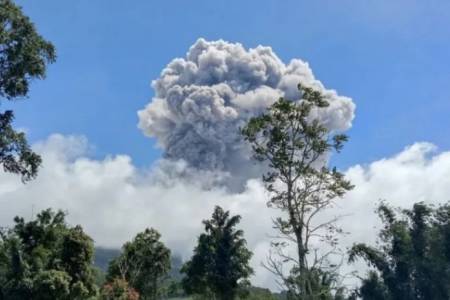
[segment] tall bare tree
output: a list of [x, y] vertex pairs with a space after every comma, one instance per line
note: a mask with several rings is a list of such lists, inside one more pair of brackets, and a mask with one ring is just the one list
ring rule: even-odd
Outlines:
[[[329, 105], [324, 96], [318, 91], [299, 85], [299, 89], [302, 94], [302, 100], [297, 102], [291, 101], [281, 98], [276, 102], [262, 115], [252, 118], [242, 130], [243, 136], [251, 145], [255, 159], [268, 164], [269, 170], [262, 178], [271, 197], [267, 205], [280, 209], [286, 216], [274, 220], [275, 227], [285, 241], [272, 243], [281, 259], [276, 259], [270, 254], [266, 267], [280, 276], [282, 285], [288, 289], [288, 293], [295, 299], [316, 299], [329, 292], [334, 273], [329, 271], [334, 267], [327, 259], [337, 251], [337, 235], [343, 231], [336, 224], [338, 217], [325, 220], [319, 216], [337, 200], [353, 187], [336, 168], [329, 168], [326, 163], [331, 152], [340, 151], [347, 140], [347, 136], [342, 134], [332, 134], [314, 115]], [[296, 256], [289, 255], [282, 248], [290, 241], [296, 245]], [[328, 244], [327, 251], [320, 251], [318, 247], [311, 244], [321, 241]], [[286, 275], [283, 267], [288, 263], [294, 267]]]

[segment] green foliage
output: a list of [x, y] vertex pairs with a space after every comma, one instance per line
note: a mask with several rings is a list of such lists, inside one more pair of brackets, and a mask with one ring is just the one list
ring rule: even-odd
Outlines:
[[270, 290], [261, 288], [254, 287], [250, 287], [248, 291], [248, 295], [243, 299], [252, 300], [277, 300], [277, 298], [272, 294]]
[[349, 258], [351, 262], [360, 257], [377, 270], [369, 273], [367, 278], [363, 279], [361, 288], [357, 291], [358, 295], [364, 299], [412, 299], [450, 299], [450, 206], [446, 205], [434, 208], [423, 203], [416, 203], [412, 210], [405, 210], [397, 212], [383, 202], [378, 209], [378, 213], [384, 225], [379, 235], [380, 245], [376, 247], [372, 247], [365, 244], [357, 244], [352, 247]]
[[0, 242], [0, 299], [86, 299], [96, 296], [97, 290], [94, 281], [94, 275], [92, 265], [93, 241], [85, 234], [80, 226], [69, 228], [65, 222], [65, 215], [62, 211], [54, 212], [49, 209], [38, 214], [35, 220], [27, 222], [22, 218], [18, 217], [14, 219], [15, 225], [12, 229], [2, 232]]
[[180, 297], [184, 297], [187, 295], [186, 294], [183, 288], [181, 281], [177, 280], [173, 280], [175, 279], [171, 276], [170, 275], [170, 279], [168, 283], [167, 284], [167, 296], [169, 299], [174, 298]]
[[96, 266], [95, 267], [95, 263], [94, 262], [93, 272], [94, 282], [97, 287], [103, 287], [106, 282], [106, 274], [103, 270]]
[[[0, 0], [0, 97], [10, 100], [28, 95], [29, 83], [34, 78], [41, 79], [45, 77], [46, 65], [55, 61], [55, 50], [52, 44], [45, 40], [37, 33], [33, 24], [11, 0]], [[11, 124], [14, 118], [13, 111], [6, 111], [0, 114], [0, 162], [3, 166], [5, 171], [21, 175], [23, 182], [28, 181], [36, 176], [41, 160], [37, 154], [33, 153], [26, 141], [24, 133], [15, 131]]]
[[148, 229], [140, 233], [130, 242], [125, 243], [122, 249], [123, 251], [120, 256], [111, 261], [107, 277], [108, 282], [118, 278], [126, 280], [132, 287], [138, 291], [142, 299], [157, 299], [163, 292], [164, 282], [167, 278], [167, 274], [170, 269], [170, 251], [160, 240], [160, 235], [155, 229]]
[[35, 287], [33, 293], [33, 299], [49, 300], [60, 299], [67, 299], [70, 295], [70, 285], [71, 277], [64, 271], [51, 270], [39, 272], [36, 277], [33, 284]]
[[96, 287], [95, 284], [95, 273], [92, 265], [94, 248], [92, 239], [84, 233], [80, 226], [68, 229], [62, 241], [59, 263], [62, 268], [71, 276], [71, 284], [72, 290], [71, 297], [74, 299], [86, 299], [95, 294]]
[[115, 278], [112, 282], [107, 284], [103, 286], [100, 296], [100, 300], [139, 300], [139, 293], [131, 287], [129, 286], [128, 282], [122, 279]]
[[393, 299], [389, 294], [387, 289], [383, 282], [379, 277], [377, 273], [371, 270], [368, 274], [367, 278], [362, 279], [362, 284], [359, 291], [356, 295], [360, 294], [362, 298], [366, 300], [370, 300]]
[[[295, 267], [291, 270], [291, 274], [286, 278], [285, 283], [287, 288], [286, 299], [291, 300], [299, 299], [304, 300], [332, 300], [345, 299], [344, 295], [345, 289], [341, 287], [338, 287], [338, 274], [335, 273], [313, 268], [305, 269], [301, 273], [299, 268]], [[304, 290], [302, 290], [304, 282], [305, 283]]]
[[[326, 157], [333, 151], [339, 152], [347, 140], [347, 136], [340, 134], [332, 134], [320, 120], [313, 117], [320, 110], [326, 108], [329, 104], [321, 93], [310, 88], [299, 86], [302, 96], [302, 101], [294, 102], [281, 98], [272, 105], [264, 114], [250, 119], [246, 126], [241, 130], [242, 134], [252, 147], [254, 158], [268, 165], [269, 171], [262, 178], [271, 197], [268, 205], [279, 209], [286, 213], [286, 217], [275, 219], [274, 226], [287, 241], [294, 241], [297, 247], [296, 258], [283, 253], [286, 242], [274, 242], [275, 252], [279, 258], [270, 257], [266, 267], [279, 276], [284, 285], [296, 299], [309, 299], [323, 294], [322, 288], [317, 291], [313, 286], [319, 287], [319, 282], [315, 282], [318, 272], [327, 277], [335, 277], [336, 266], [325, 265], [329, 255], [337, 253], [337, 235], [343, 232], [336, 224], [337, 218], [317, 224], [316, 220], [322, 211], [334, 204], [334, 200], [341, 197], [353, 187], [349, 181], [345, 180], [344, 175], [333, 168], [328, 168], [325, 163]], [[320, 254], [321, 247], [310, 248], [312, 239], [326, 243], [331, 250]], [[286, 261], [295, 265], [290, 274], [286, 275], [282, 268]], [[313, 258], [310, 262], [307, 257]]]
[[41, 163], [41, 159], [40, 156], [34, 153], [29, 146], [26, 140], [24, 132], [18, 132], [14, 130], [11, 124], [14, 117], [12, 111], [5, 111], [4, 113], [0, 113], [0, 162], [3, 166], [4, 171], [21, 175], [23, 182], [33, 179], [37, 174], [38, 168]]
[[10, 0], [0, 0], [0, 43], [1, 47], [0, 56], [0, 96], [10, 99], [21, 96], [26, 96], [29, 89], [29, 83], [33, 78], [37, 78], [41, 79], [45, 77], [47, 63], [51, 63], [55, 61], [56, 56], [54, 46], [37, 33], [33, 24], [27, 16], [23, 15], [21, 9]]
[[246, 291], [249, 285], [248, 278], [253, 272], [249, 265], [249, 261], [252, 254], [246, 247], [246, 241], [243, 237], [243, 231], [234, 229], [240, 221], [240, 215], [230, 217], [230, 213], [217, 206], [215, 209], [211, 219], [203, 221], [206, 232], [200, 235], [193, 257], [183, 266], [182, 271], [185, 275], [183, 279], [183, 287], [188, 294], [197, 294], [210, 299], [233, 300], [241, 293]]

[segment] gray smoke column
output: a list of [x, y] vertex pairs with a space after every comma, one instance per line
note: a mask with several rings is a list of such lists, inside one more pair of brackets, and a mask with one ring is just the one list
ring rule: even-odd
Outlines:
[[147, 136], [156, 138], [160, 147], [164, 150], [164, 157], [170, 161], [184, 161], [188, 167], [195, 170], [219, 172], [228, 176], [230, 185], [235, 185], [240, 182], [245, 183], [247, 179], [260, 176], [260, 171], [250, 159], [249, 149], [241, 140], [239, 130], [249, 118], [262, 112], [281, 96], [294, 101], [299, 101], [300, 97], [297, 87], [298, 83], [322, 91], [331, 105], [319, 116], [330, 130], [343, 131], [351, 127], [355, 106], [351, 99], [337, 94], [334, 90], [325, 89], [321, 82], [316, 80], [308, 64], [295, 58], [285, 65], [270, 48], [261, 46], [248, 50], [238, 43], [230, 43], [222, 40], [210, 42], [200, 38], [189, 50], [185, 57], [172, 60], [162, 72], [159, 78], [152, 82], [152, 86], [155, 90], [155, 96], [146, 107], [138, 112], [139, 126]]

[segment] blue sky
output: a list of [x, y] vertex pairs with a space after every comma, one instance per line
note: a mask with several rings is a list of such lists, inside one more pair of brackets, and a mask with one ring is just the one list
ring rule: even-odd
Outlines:
[[342, 154], [334, 160], [342, 169], [357, 163], [366, 163], [398, 152], [404, 147], [417, 141], [430, 141], [444, 150], [450, 149], [450, 121], [450, 2], [446, 1], [261, 1], [159, 1], [79, 0], [75, 1], [23, 0], [18, 2], [35, 23], [40, 33], [56, 45], [58, 56], [57, 62], [49, 68], [48, 77], [43, 81], [34, 81], [29, 100], [3, 105], [16, 109], [16, 125], [28, 129], [30, 141], [42, 140], [52, 133], [85, 135], [96, 147], [94, 156], [102, 157], [108, 154], [128, 153], [138, 166], [146, 166], [160, 156], [160, 151], [154, 148], [155, 141], [145, 137], [137, 127], [138, 118], [136, 112], [147, 104], [153, 95], [149, 81], [157, 78], [165, 65], [175, 57], [184, 56], [190, 46], [200, 37], [212, 40], [221, 38], [233, 42], [240, 42], [246, 47], [254, 47], [260, 44], [272, 47], [285, 63], [294, 57], [308, 61], [316, 76], [325, 86], [353, 99], [357, 106], [353, 128], [349, 131], [350, 141]]
[[[169, 0], [72, 0], [16, 0], [35, 23], [40, 33], [56, 45], [58, 56], [57, 62], [49, 67], [47, 79], [33, 82], [29, 99], [3, 104], [2, 109], [13, 108], [16, 114], [16, 126], [26, 129], [31, 143], [48, 140], [35, 148], [42, 153], [44, 163], [37, 179], [24, 186], [16, 176], [0, 173], [0, 224], [8, 226], [15, 215], [31, 217], [34, 211], [51, 207], [69, 212], [68, 221], [72, 224], [81, 224], [97, 245], [116, 248], [140, 231], [151, 226], [161, 232], [164, 241], [173, 252], [188, 258], [202, 227], [200, 220], [208, 218], [216, 204], [242, 216], [242, 228], [254, 255], [251, 266], [256, 270], [252, 283], [258, 286], [275, 288], [273, 277], [261, 265], [268, 253], [273, 227], [271, 220], [278, 215], [266, 205], [267, 195], [258, 181], [247, 180], [244, 191], [237, 193], [218, 188], [202, 189], [194, 183], [195, 179], [179, 180], [177, 168], [173, 171], [176, 180], [172, 181], [170, 164], [154, 168], [155, 172], [142, 172], [162, 155], [155, 147], [156, 141], [147, 137], [137, 128], [138, 120], [137, 112], [148, 104], [154, 93], [150, 83], [172, 59], [185, 55], [191, 45], [200, 38], [242, 43], [247, 49], [259, 45], [270, 46], [285, 63], [296, 57], [309, 63], [316, 77], [329, 89], [336, 89], [340, 95], [351, 97], [356, 105], [356, 116], [349, 134], [350, 140], [342, 153], [332, 159], [355, 186], [331, 214], [352, 216], [343, 220], [343, 230], [352, 234], [342, 241], [343, 249], [357, 242], [374, 242], [374, 226], [378, 224], [373, 210], [381, 198], [393, 205], [409, 209], [413, 202], [422, 201], [436, 204], [448, 202], [450, 193], [450, 1], [418, 0], [215, 0], [179, 1]], [[84, 140], [66, 135], [84, 135], [94, 147], [91, 160], [84, 159]], [[418, 141], [428, 141], [438, 146], [441, 151], [431, 155], [432, 145]], [[239, 172], [230, 173], [236, 178], [244, 168], [238, 163]], [[350, 166], [363, 163], [363, 168]]]

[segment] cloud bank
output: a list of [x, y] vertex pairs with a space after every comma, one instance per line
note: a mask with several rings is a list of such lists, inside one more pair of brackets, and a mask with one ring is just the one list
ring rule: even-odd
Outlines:
[[[275, 216], [276, 211], [266, 207], [267, 196], [258, 180], [248, 180], [244, 192], [231, 194], [219, 188], [206, 191], [199, 186], [180, 182], [168, 186], [162, 184], [153, 171], [143, 172], [135, 167], [127, 155], [110, 156], [102, 160], [89, 159], [90, 145], [84, 137], [53, 135], [34, 147], [43, 155], [44, 165], [37, 179], [24, 186], [17, 177], [9, 174], [0, 173], [0, 222], [3, 226], [10, 225], [15, 214], [30, 219], [33, 213], [48, 207], [64, 209], [69, 212], [68, 221], [73, 224], [81, 224], [95, 240], [98, 246], [117, 247], [146, 227], [154, 227], [162, 233], [163, 239], [172, 250], [186, 258], [190, 256], [198, 234], [203, 230], [201, 220], [209, 217], [215, 205], [220, 205], [243, 217], [241, 226], [245, 233], [249, 247], [255, 254], [251, 262], [256, 272], [253, 284], [275, 288], [272, 275], [260, 266], [269, 251], [269, 235], [272, 231], [271, 218]], [[351, 214], [340, 223], [352, 234], [342, 240], [343, 246], [349, 246], [356, 241], [372, 242], [375, 238], [374, 227], [378, 221], [373, 211], [378, 200], [383, 199], [394, 205], [409, 207], [416, 201], [426, 201], [436, 203], [449, 201], [450, 189], [450, 151], [438, 153], [432, 144], [417, 143], [390, 157], [373, 162], [365, 166], [357, 165], [348, 169], [345, 175], [357, 186], [328, 214]]]
[[239, 128], [243, 126], [250, 117], [258, 115], [281, 96], [293, 101], [299, 101], [301, 96], [297, 88], [298, 83], [321, 91], [331, 105], [318, 116], [330, 130], [344, 131], [350, 127], [353, 119], [355, 106], [350, 98], [338, 95], [336, 91], [327, 89], [316, 79], [307, 63], [295, 58], [287, 64], [283, 63], [270, 47], [259, 46], [253, 49], [245, 49], [240, 43], [230, 43], [222, 40], [210, 42], [200, 38], [189, 50], [184, 58], [177, 58], [170, 62], [162, 72], [159, 78], [153, 81], [152, 85], [155, 90], [155, 95], [151, 102], [142, 110], [138, 112], [140, 129], [148, 136], [156, 138], [159, 146], [163, 149], [165, 158], [176, 161], [181, 160], [185, 161], [188, 168], [218, 172], [228, 178], [228, 187], [240, 188], [248, 179], [260, 176], [262, 170], [249, 159], [250, 155], [248, 147], [240, 141]]

